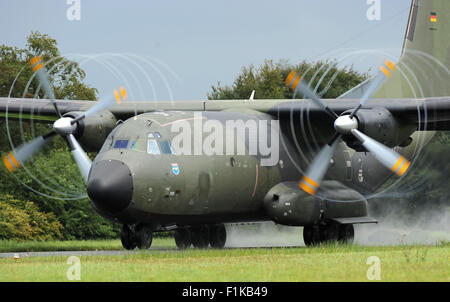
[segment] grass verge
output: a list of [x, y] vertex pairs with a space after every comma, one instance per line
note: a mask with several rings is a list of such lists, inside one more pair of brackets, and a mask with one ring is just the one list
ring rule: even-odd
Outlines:
[[[80, 251], [103, 250], [123, 250], [123, 248], [120, 240], [84, 240], [62, 241], [26, 241], [22, 242], [14, 240], [0, 240], [0, 252], [28, 252], [51, 251]], [[174, 239], [166, 237], [164, 238], [154, 238], [152, 246], [161, 247], [175, 247]]]
[[[152, 250], [123, 255], [105, 256], [80, 256], [81, 274], [81, 281], [227, 281], [368, 281], [367, 271], [373, 264], [367, 264], [368, 257], [377, 256], [380, 261], [380, 273], [381, 281], [450, 281], [449, 260], [450, 246], [447, 242], [436, 246], [396, 246], [376, 247], [331, 245], [311, 248], [300, 247], [288, 248], [256, 248], [216, 250], [212, 249], [202, 250], [170, 251]], [[0, 259], [0, 281], [68, 281], [66, 274], [70, 266], [67, 262], [68, 257], [27, 257], [16, 260], [9, 258]]]

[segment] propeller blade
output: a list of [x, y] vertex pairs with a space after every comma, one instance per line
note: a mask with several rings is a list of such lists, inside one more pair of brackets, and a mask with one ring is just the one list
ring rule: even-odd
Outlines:
[[125, 89], [123, 86], [119, 86], [119, 91], [115, 89], [113, 95], [110, 96], [105, 98], [100, 99], [96, 104], [89, 109], [83, 114], [79, 116], [78, 116], [73, 120], [72, 120], [71, 124], [73, 124], [82, 119], [98, 112], [107, 108], [115, 103], [120, 104], [122, 100], [126, 100], [127, 98], [127, 94]]
[[56, 104], [54, 92], [50, 84], [50, 83], [47, 71], [45, 67], [41, 56], [36, 56], [29, 61], [29, 63], [32, 67], [34, 73], [35, 72], [39, 81], [42, 86], [46, 96], [50, 99], [51, 102], [55, 109], [56, 113], [60, 119], [62, 116]]
[[353, 118], [356, 113], [376, 91], [379, 88], [386, 78], [390, 78], [392, 74], [392, 72], [394, 72], [396, 68], [394, 64], [390, 61], [386, 59], [385, 61], [385, 65], [381, 65], [379, 71], [377, 75], [368, 88], [364, 93], [360, 100], [359, 104], [353, 111], [350, 115], [350, 118]]
[[3, 156], [3, 161], [8, 170], [12, 172], [22, 166], [24, 162], [30, 158], [52, 139], [56, 134], [53, 130], [47, 134], [43, 136], [38, 137], [14, 149], [14, 150]]
[[338, 115], [321, 101], [321, 99], [303, 82], [302, 77], [301, 75], [297, 75], [295, 71], [296, 70], [292, 70], [287, 77], [285, 81], [286, 85], [291, 88], [294, 92], [297, 90], [303, 94], [305, 98], [310, 99], [313, 101], [325, 111], [332, 117], [335, 119], [338, 118]]
[[87, 183], [89, 172], [91, 168], [92, 163], [90, 159], [72, 134], [70, 134], [66, 136], [66, 138], [67, 142], [70, 149], [77, 165], [82, 176], [85, 182], [86, 183]]
[[369, 151], [373, 153], [378, 160], [387, 168], [395, 172], [398, 176], [402, 176], [408, 169], [411, 163], [404, 157], [391, 149], [371, 138], [356, 129], [350, 130], [357, 139], [361, 141], [363, 146]]
[[308, 168], [302, 179], [299, 183], [299, 187], [309, 194], [311, 195], [315, 195], [329, 167], [331, 159], [336, 149], [338, 143], [342, 135], [336, 135], [330, 143], [324, 146]]

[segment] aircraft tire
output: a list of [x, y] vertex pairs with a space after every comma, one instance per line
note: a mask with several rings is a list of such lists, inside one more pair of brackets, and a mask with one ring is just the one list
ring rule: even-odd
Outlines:
[[210, 236], [209, 241], [212, 248], [220, 249], [224, 248], [226, 242], [227, 236], [225, 227], [222, 223], [221, 225], [217, 225], [211, 226], [210, 231]]
[[194, 248], [204, 249], [208, 247], [209, 243], [209, 231], [207, 227], [203, 226], [204, 227], [199, 227], [191, 229], [191, 237]]
[[148, 249], [151, 247], [153, 235], [152, 237], [152, 228], [148, 226], [144, 225], [144, 226], [139, 227], [137, 231], [136, 232], [137, 241], [137, 245], [139, 249]]
[[313, 225], [315, 226], [305, 226], [303, 230], [303, 236], [304, 242], [306, 246], [312, 246], [320, 244], [321, 240], [320, 235], [320, 230], [319, 226]]
[[328, 223], [327, 225], [321, 226], [320, 227], [320, 243], [333, 243], [337, 242], [339, 238], [340, 226], [339, 224], [335, 223]]
[[353, 224], [341, 224], [343, 225], [339, 225], [339, 232], [338, 241], [343, 244], [352, 244], [354, 240], [354, 229]]
[[321, 225], [305, 226], [303, 232], [303, 238], [306, 246], [311, 246], [318, 245], [326, 243], [334, 243], [340, 241], [341, 236], [343, 239], [347, 234], [350, 230], [341, 227], [344, 225], [340, 225], [335, 223], [329, 223], [325, 225]]
[[178, 249], [182, 250], [186, 249], [190, 247], [192, 243], [191, 236], [191, 232], [187, 229], [179, 229], [175, 231], [174, 237], [176, 245]]
[[130, 228], [126, 225], [123, 225], [123, 226], [121, 233], [121, 237], [120, 235], [122, 246], [127, 250], [131, 250], [135, 249], [137, 245], [134, 234], [133, 233]]

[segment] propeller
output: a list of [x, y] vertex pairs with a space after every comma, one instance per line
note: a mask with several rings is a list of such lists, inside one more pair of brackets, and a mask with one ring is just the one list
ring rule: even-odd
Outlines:
[[113, 94], [105, 98], [100, 99], [96, 104], [89, 109], [83, 114], [77, 117], [71, 121], [71, 124], [74, 124], [80, 120], [107, 108], [115, 103], [120, 104], [122, 99], [125, 100], [127, 99], [127, 94], [125, 89], [122, 85], [119, 88], [120, 93], [115, 89], [114, 88]]
[[294, 92], [297, 90], [302, 93], [305, 98], [310, 99], [314, 102], [326, 112], [334, 119], [338, 118], [338, 115], [320, 100], [320, 98], [311, 90], [309, 86], [304, 83], [301, 75], [297, 75], [296, 70], [292, 70], [287, 77], [285, 82], [287, 86], [291, 88]]
[[311, 195], [315, 195], [330, 165], [331, 160], [338, 144], [344, 135], [352, 135], [361, 142], [363, 147], [374, 154], [375, 158], [383, 165], [401, 177], [408, 170], [410, 163], [407, 159], [393, 150], [371, 138], [358, 130], [358, 121], [355, 116], [358, 110], [364, 106], [367, 101], [380, 86], [386, 78], [390, 78], [396, 67], [391, 61], [385, 60], [384, 65], [381, 65], [378, 73], [370, 85], [361, 98], [357, 107], [349, 114], [339, 116], [330, 108], [302, 81], [302, 77], [296, 74], [294, 70], [291, 71], [286, 79], [286, 85], [291, 88], [294, 92], [298, 91], [318, 105], [334, 119], [334, 126], [336, 133], [330, 142], [323, 147], [311, 163], [299, 183], [299, 187]]
[[390, 61], [386, 59], [385, 62], [385, 66], [381, 65], [379, 69], [378, 73], [375, 78], [370, 85], [361, 98], [360, 101], [359, 105], [354, 109], [350, 115], [350, 119], [351, 117], [352, 119], [357, 112], [366, 102], [381, 85], [385, 79], [386, 78], [390, 78], [392, 74], [392, 72], [394, 72], [396, 68], [394, 64]]
[[39, 82], [42, 86], [46, 96], [49, 98], [53, 106], [58, 117], [61, 118], [62, 116], [56, 104], [55, 99], [54, 92], [50, 84], [49, 78], [41, 56], [38, 55], [30, 60], [29, 63], [31, 65], [33, 72], [35, 72]]
[[89, 116], [107, 108], [115, 103], [120, 104], [122, 100], [127, 100], [127, 94], [125, 88], [121, 86], [118, 91], [114, 88], [113, 95], [98, 100], [96, 104], [89, 109], [83, 114], [74, 118], [62, 116], [55, 100], [54, 92], [50, 84], [49, 77], [41, 56], [36, 56], [30, 60], [30, 64], [44, 90], [45, 94], [50, 100], [54, 107], [57, 115], [60, 118], [54, 122], [52, 131], [42, 136], [37, 137], [30, 141], [25, 143], [3, 156], [3, 161], [8, 170], [12, 172], [21, 167], [29, 159], [34, 155], [54, 137], [58, 134], [62, 136], [66, 141], [71, 151], [80, 172], [85, 182], [87, 182], [88, 176], [91, 166], [91, 161], [76, 139], [73, 134], [77, 128], [77, 122]]

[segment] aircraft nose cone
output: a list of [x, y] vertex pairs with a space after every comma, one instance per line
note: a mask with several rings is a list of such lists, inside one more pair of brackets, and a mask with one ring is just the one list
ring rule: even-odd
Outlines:
[[116, 160], [105, 160], [97, 162], [93, 166], [89, 178], [87, 188], [88, 195], [95, 205], [100, 209], [105, 210], [111, 213], [116, 213], [125, 209], [131, 203], [133, 192], [133, 182], [131, 172], [127, 165], [120, 161]]

